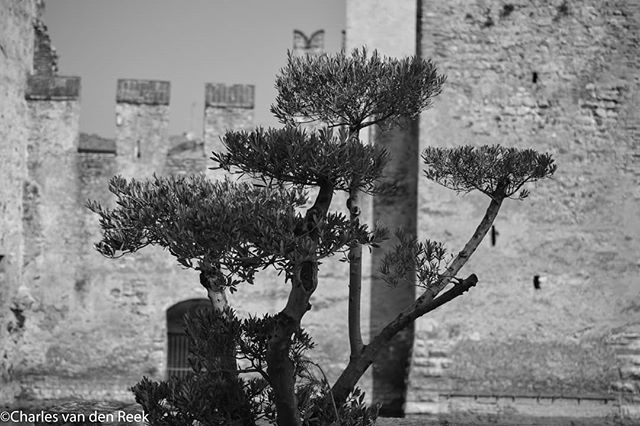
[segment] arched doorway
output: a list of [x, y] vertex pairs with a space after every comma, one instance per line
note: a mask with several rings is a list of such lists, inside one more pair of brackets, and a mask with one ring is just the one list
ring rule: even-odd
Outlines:
[[166, 374], [167, 378], [173, 376], [184, 377], [190, 370], [188, 361], [189, 347], [188, 339], [185, 330], [185, 325], [184, 318], [185, 314], [192, 312], [200, 308], [211, 308], [210, 300], [202, 298], [203, 299], [192, 299], [180, 302], [170, 307], [167, 311], [167, 336], [168, 340], [167, 359], [167, 370]]

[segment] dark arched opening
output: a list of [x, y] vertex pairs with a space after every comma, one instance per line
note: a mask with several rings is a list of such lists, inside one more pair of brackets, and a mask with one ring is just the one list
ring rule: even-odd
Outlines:
[[176, 304], [170, 307], [167, 311], [167, 331], [168, 335], [167, 366], [167, 378], [173, 376], [184, 377], [190, 370], [188, 362], [189, 347], [188, 340], [185, 330], [185, 325], [184, 318], [185, 314], [190, 313], [200, 308], [211, 308], [211, 302], [207, 299], [190, 299]]

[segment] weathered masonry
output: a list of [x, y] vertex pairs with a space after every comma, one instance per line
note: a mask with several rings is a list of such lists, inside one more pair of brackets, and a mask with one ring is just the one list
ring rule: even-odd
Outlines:
[[[557, 159], [558, 171], [554, 179], [533, 188], [531, 197], [523, 202], [510, 202], [504, 207], [492, 233], [465, 269], [478, 275], [481, 282], [470, 293], [417, 322], [406, 389], [405, 412], [466, 420], [500, 418], [517, 422], [520, 416], [637, 416], [640, 387], [640, 239], [640, 144], [639, 98], [640, 8], [637, 2], [501, 1], [401, 1], [390, 7], [385, 3], [354, 0], [347, 2], [347, 45], [351, 48], [365, 44], [394, 57], [413, 53], [435, 60], [449, 81], [433, 109], [423, 114], [418, 135], [410, 142], [420, 147], [495, 144], [548, 151]], [[477, 195], [457, 196], [418, 177], [417, 235], [446, 242], [452, 253], [460, 249], [476, 225], [488, 201]], [[396, 136], [396, 147], [406, 142], [403, 136]], [[390, 403], [395, 395], [382, 393]]]
[[[376, 364], [363, 385], [389, 412], [472, 421], [495, 419], [515, 423], [526, 417], [640, 417], [640, 189], [640, 122], [639, 109], [640, 6], [630, 1], [481, 1], [347, 0], [347, 45], [349, 49], [365, 45], [391, 57], [415, 54], [434, 59], [448, 79], [445, 91], [419, 121], [385, 134], [369, 131], [361, 137], [390, 147], [395, 157], [390, 176], [404, 191], [396, 197], [375, 200], [362, 216], [415, 230], [419, 237], [443, 241], [454, 254], [473, 230], [488, 200], [476, 195], [457, 196], [422, 179], [418, 153], [427, 146], [500, 144], [552, 152], [559, 166], [555, 178], [532, 189], [529, 200], [506, 203], [491, 234], [462, 273], [476, 273], [481, 281], [471, 292], [416, 322]], [[205, 172], [216, 179], [208, 153], [222, 148], [219, 137], [227, 130], [252, 128], [255, 89], [251, 84], [203, 83], [205, 101], [203, 137], [177, 138], [167, 134], [172, 85], [166, 81], [126, 79], [114, 82], [116, 139], [90, 142], [79, 138], [81, 79], [57, 74], [57, 58], [40, 17], [43, 3], [33, 0], [0, 2], [0, 74], [0, 225], [0, 402], [82, 395], [88, 399], [131, 400], [128, 388], [143, 375], [158, 378], [183, 368], [179, 316], [204, 296], [194, 273], [180, 269], [167, 253], [151, 249], [117, 260], [103, 259], [91, 246], [100, 238], [96, 217], [83, 206], [88, 198], [112, 204], [106, 181], [116, 173], [134, 177]], [[319, 344], [315, 357], [332, 381], [348, 361], [346, 264], [330, 260], [321, 271], [321, 286], [303, 323]], [[413, 287], [389, 290], [375, 278], [377, 255], [365, 258], [364, 327], [375, 330], [416, 296]], [[286, 301], [287, 289], [274, 274], [266, 272], [256, 285], [234, 294], [229, 300], [241, 313], [277, 312]], [[321, 54], [325, 34], [320, 31], [310, 36], [294, 32], [294, 54]], [[345, 201], [336, 197], [336, 210]]]
[[[108, 205], [114, 202], [107, 189], [108, 180], [116, 174], [137, 178], [174, 174], [207, 173], [213, 178], [222, 177], [211, 170], [210, 151], [223, 149], [219, 138], [229, 129], [252, 129], [255, 87], [249, 84], [204, 83], [205, 117], [202, 137], [173, 137], [168, 134], [171, 85], [168, 81], [121, 79], [115, 84], [115, 140], [79, 137], [80, 101], [80, 78], [57, 75], [56, 56], [40, 17], [41, 5], [23, 3], [10, 11], [16, 15], [2, 16], [7, 28], [20, 24], [22, 33], [30, 34], [22, 56], [16, 57], [14, 74], [6, 77], [1, 88], [10, 92], [11, 109], [20, 112], [9, 126], [3, 119], [1, 130], [22, 148], [6, 156], [14, 166], [5, 178], [21, 191], [3, 193], [2, 261], [2, 331], [3, 353], [0, 400], [68, 398], [74, 395], [103, 400], [132, 400], [128, 388], [144, 375], [160, 379], [184, 368], [184, 340], [179, 333], [181, 313], [205, 295], [194, 272], [181, 269], [168, 254], [152, 248], [116, 261], [103, 258], [92, 247], [101, 238], [97, 219], [84, 205], [89, 198]], [[327, 325], [325, 317], [338, 318], [347, 292], [329, 291], [315, 302], [315, 313], [309, 316], [307, 327], [322, 342], [319, 357], [328, 368], [327, 374], [335, 376], [346, 358], [347, 349], [326, 335], [348, 341], [341, 323]], [[261, 284], [234, 295], [230, 301], [242, 313], [277, 312], [285, 302], [288, 290], [274, 274], [264, 273]], [[312, 46], [298, 46], [298, 51], [323, 48], [322, 30], [314, 35]], [[343, 277], [329, 270], [324, 277], [337, 290]]]

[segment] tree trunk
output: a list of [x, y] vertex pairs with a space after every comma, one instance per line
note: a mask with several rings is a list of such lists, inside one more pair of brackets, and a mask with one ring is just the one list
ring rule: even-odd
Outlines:
[[[268, 374], [271, 379], [271, 385], [274, 390], [278, 425], [283, 426], [297, 426], [301, 424], [295, 392], [295, 367], [289, 355], [293, 335], [299, 330], [302, 317], [309, 308], [309, 300], [317, 284], [317, 262], [307, 262], [301, 267], [311, 273], [311, 279], [305, 283], [303, 279], [292, 278], [292, 287], [287, 304], [283, 310], [276, 316], [273, 333], [269, 340], [266, 357]], [[313, 284], [309, 288], [305, 284]]]
[[281, 426], [297, 426], [301, 425], [301, 421], [297, 406], [297, 399], [295, 393], [295, 366], [289, 356], [291, 337], [299, 327], [299, 322], [289, 316], [283, 312], [276, 316], [273, 334], [269, 341], [266, 356], [267, 366], [267, 371], [275, 396], [275, 401], [277, 416], [277, 424]]
[[[229, 307], [224, 286], [225, 279], [219, 268], [205, 266], [201, 265], [200, 280], [201, 285], [207, 290], [207, 294], [213, 308], [220, 316], [225, 316], [225, 310]], [[220, 359], [220, 365], [221, 371], [226, 372], [231, 375], [238, 376], [237, 368], [235, 347], [225, 348]]]
[[213, 309], [221, 313], [229, 306], [226, 296], [224, 284], [224, 277], [219, 270], [212, 270], [202, 269], [200, 275], [200, 282], [207, 291], [207, 295], [211, 303]]
[[275, 397], [278, 426], [301, 426], [301, 420], [297, 405], [297, 399], [295, 393], [295, 367], [289, 355], [293, 336], [300, 328], [302, 317], [310, 308], [309, 301], [318, 284], [318, 262], [315, 256], [315, 250], [318, 240], [317, 224], [324, 221], [333, 195], [333, 185], [328, 181], [324, 180], [319, 183], [320, 189], [314, 204], [307, 212], [305, 216], [305, 229], [302, 234], [308, 235], [312, 244], [310, 259], [304, 261], [294, 269], [291, 279], [291, 289], [286, 306], [276, 317], [274, 326], [268, 343], [266, 356], [267, 364], [267, 372], [270, 378]]

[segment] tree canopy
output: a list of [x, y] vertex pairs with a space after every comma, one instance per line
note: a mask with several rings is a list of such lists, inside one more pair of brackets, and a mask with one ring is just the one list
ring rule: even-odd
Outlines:
[[[375, 416], [363, 403], [356, 384], [382, 348], [389, 344], [392, 337], [419, 317], [462, 294], [480, 280], [474, 273], [463, 279], [457, 276], [491, 227], [505, 198], [526, 198], [525, 184], [551, 176], [557, 170], [551, 155], [497, 145], [426, 149], [422, 154], [425, 178], [458, 192], [480, 191], [491, 198], [485, 214], [463, 248], [454, 256], [449, 256], [442, 242], [424, 240], [395, 229], [397, 244], [386, 252], [379, 268], [386, 282], [395, 285], [414, 274], [424, 293], [364, 345], [360, 325], [361, 245], [376, 247], [390, 235], [384, 227], [371, 228], [359, 222], [358, 192], [376, 194], [391, 153], [379, 146], [362, 143], [358, 131], [374, 124], [383, 130], [418, 116], [442, 90], [445, 78], [431, 61], [415, 57], [400, 59], [382, 57], [363, 48], [346, 54], [295, 57], [291, 54], [276, 80], [277, 97], [271, 111], [285, 126], [279, 129], [229, 130], [222, 139], [226, 152], [212, 152], [215, 168], [251, 176], [255, 182], [211, 181], [202, 174], [160, 177], [144, 180], [112, 178], [108, 187], [117, 200], [114, 209], [90, 201], [87, 206], [98, 215], [103, 234], [96, 247], [104, 256], [117, 257], [155, 244], [168, 250], [182, 266], [200, 271], [200, 282], [207, 290], [215, 311], [189, 322], [194, 348], [193, 374], [183, 381], [158, 384], [144, 379], [134, 390], [139, 401], [156, 412], [158, 422], [171, 422], [176, 411], [185, 425], [213, 418], [249, 424], [262, 416], [283, 425], [322, 424], [340, 420], [345, 425], [369, 423]], [[322, 258], [347, 251], [350, 264], [348, 329], [351, 354], [346, 367], [332, 388], [325, 379], [309, 386], [301, 361], [304, 351], [314, 346], [302, 329], [302, 318], [311, 307], [310, 299], [319, 286], [318, 272]], [[242, 282], [253, 283], [257, 271], [274, 266], [291, 286], [286, 305], [277, 315], [239, 320], [225, 305], [224, 289], [236, 290]], [[335, 191], [348, 191], [349, 217], [330, 210]], [[236, 368], [237, 359], [249, 360], [262, 379], [242, 380], [239, 375], [250, 370]], [[319, 131], [305, 131], [298, 126], [305, 121], [319, 121], [325, 124]], [[318, 189], [309, 208], [308, 189]], [[164, 398], [176, 404], [168, 409], [158, 401]], [[203, 405], [201, 398], [218, 398]], [[233, 399], [218, 391], [227, 388]], [[451, 281], [455, 287], [442, 292]], [[245, 417], [246, 409], [257, 412]]]

